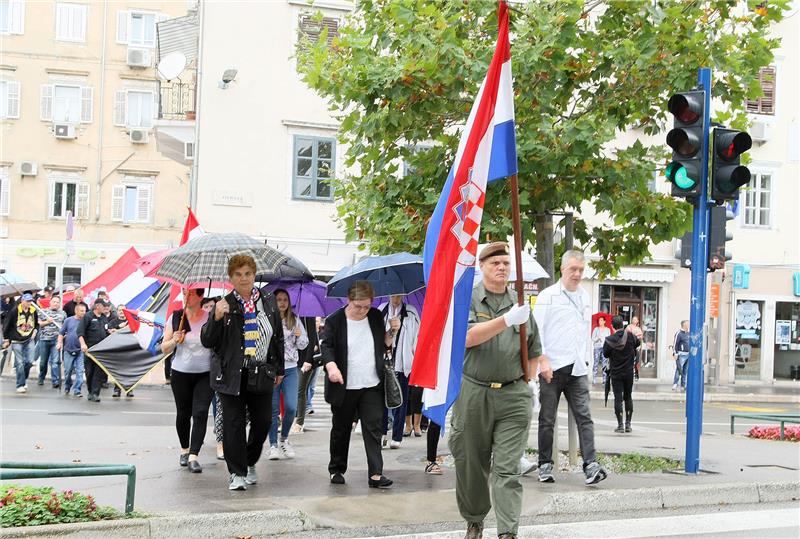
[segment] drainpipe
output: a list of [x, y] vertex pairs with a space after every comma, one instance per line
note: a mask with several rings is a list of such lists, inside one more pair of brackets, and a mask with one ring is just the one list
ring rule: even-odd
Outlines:
[[205, 3], [203, 0], [198, 0], [197, 4], [198, 8], [198, 45], [197, 62], [195, 106], [195, 124], [194, 157], [190, 173], [189, 194], [189, 204], [193, 212], [197, 210], [198, 175], [200, 154], [200, 120], [202, 116], [201, 104], [202, 90], [203, 43], [204, 39]]
[[102, 159], [104, 128], [104, 116], [106, 59], [108, 16], [108, 0], [104, 0], [103, 5], [103, 25], [101, 55], [101, 64], [100, 85], [99, 92], [100, 96], [99, 105], [99, 136], [97, 152], [96, 177], [97, 179], [95, 196], [96, 200], [95, 221], [99, 223], [101, 208], [101, 197], [100, 195], [102, 183]]

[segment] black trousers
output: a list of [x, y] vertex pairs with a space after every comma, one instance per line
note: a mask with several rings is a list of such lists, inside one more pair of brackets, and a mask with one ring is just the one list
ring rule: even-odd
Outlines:
[[634, 379], [634, 374], [631, 372], [625, 375], [611, 378], [611, 383], [614, 396], [614, 409], [616, 417], [621, 421], [623, 409], [623, 400], [625, 405], [626, 417], [626, 421], [630, 421], [633, 410], [632, 391]]
[[422, 406], [423, 388], [418, 386], [409, 386], [408, 403], [406, 407], [406, 415], [421, 414], [422, 410]]
[[439, 442], [441, 433], [441, 427], [433, 421], [430, 421], [427, 431], [427, 460], [430, 462], [436, 462]]
[[[240, 392], [239, 396], [219, 393], [221, 403], [224, 410], [223, 417], [223, 445], [225, 458], [229, 473], [241, 476], [247, 475], [247, 466], [254, 466], [260, 458], [264, 443], [267, 437], [271, 422], [272, 408], [272, 387], [264, 394], [252, 394], [247, 389], [247, 369], [242, 369]], [[246, 434], [246, 426], [248, 414], [250, 422], [250, 432]]]
[[352, 390], [346, 390], [344, 400], [341, 406], [332, 406], [332, 426], [330, 436], [330, 459], [328, 470], [330, 474], [339, 473], [343, 474], [347, 471], [350, 438], [354, 414], [357, 413], [361, 423], [362, 433], [367, 459], [369, 476], [382, 474], [383, 468], [383, 462], [381, 453], [382, 419], [384, 407], [384, 393], [382, 384], [374, 387]]
[[[90, 358], [84, 354], [84, 371], [88, 393], [97, 396], [99, 395], [102, 388], [102, 384], [108, 380], [108, 375]], [[94, 345], [89, 345], [90, 347]]]
[[198, 455], [201, 448], [207, 431], [208, 413], [213, 394], [210, 385], [209, 372], [201, 373], [188, 373], [172, 370], [171, 386], [176, 406], [176, 428], [180, 443], [182, 448], [189, 448], [189, 454]]

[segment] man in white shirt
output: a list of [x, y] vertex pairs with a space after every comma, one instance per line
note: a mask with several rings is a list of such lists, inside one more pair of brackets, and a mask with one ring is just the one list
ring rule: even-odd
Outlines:
[[544, 482], [554, 482], [552, 447], [555, 421], [561, 394], [565, 395], [577, 424], [581, 453], [584, 460], [585, 484], [592, 485], [606, 478], [607, 474], [596, 460], [593, 426], [589, 406], [589, 386], [587, 377], [591, 348], [590, 330], [591, 320], [591, 302], [588, 294], [580, 285], [585, 266], [584, 254], [579, 251], [571, 250], [564, 253], [561, 263], [561, 280], [538, 294], [534, 309], [534, 315], [541, 337], [543, 358], [539, 360], [540, 405], [538, 433], [539, 481]]

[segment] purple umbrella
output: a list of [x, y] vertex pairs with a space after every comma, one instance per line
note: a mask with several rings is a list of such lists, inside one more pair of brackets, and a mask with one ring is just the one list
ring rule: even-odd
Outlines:
[[[423, 288], [406, 295], [403, 301], [407, 304], [413, 306], [417, 311], [420, 316], [421, 316], [425, 296], [426, 288]], [[389, 296], [376, 297], [372, 305], [377, 308], [380, 305], [389, 301]]]
[[277, 289], [283, 289], [287, 291], [295, 314], [299, 316], [316, 316], [325, 317], [347, 304], [347, 300], [343, 298], [330, 298], [326, 296], [327, 291], [326, 283], [320, 281], [298, 282], [290, 282], [274, 281], [265, 286], [261, 290], [267, 292], [273, 292]]

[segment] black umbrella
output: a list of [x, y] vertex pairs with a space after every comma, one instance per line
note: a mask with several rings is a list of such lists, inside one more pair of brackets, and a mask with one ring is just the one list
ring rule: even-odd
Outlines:
[[610, 373], [606, 372], [605, 371], [604, 382], [604, 394], [605, 398], [604, 405], [607, 406], [609, 393], [610, 393], [611, 386]]
[[287, 259], [273, 271], [261, 273], [256, 276], [256, 281], [264, 283], [276, 281], [291, 282], [306, 282], [314, 280], [314, 276], [310, 270], [299, 260], [286, 252], [280, 253]]

